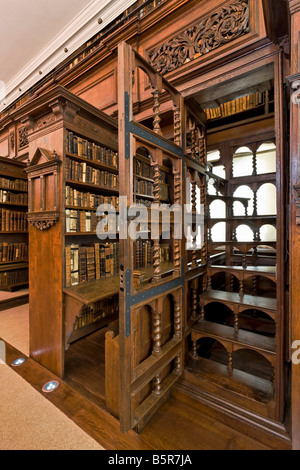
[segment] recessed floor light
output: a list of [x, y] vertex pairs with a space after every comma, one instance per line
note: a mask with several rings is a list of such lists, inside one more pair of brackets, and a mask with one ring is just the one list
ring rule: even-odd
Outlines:
[[59, 387], [59, 382], [55, 380], [54, 380], [47, 383], [43, 386], [42, 390], [47, 393], [53, 392], [55, 390]]
[[20, 358], [16, 359], [16, 360], [12, 362], [12, 366], [16, 367], [20, 366], [26, 362], [26, 359], [24, 358]]

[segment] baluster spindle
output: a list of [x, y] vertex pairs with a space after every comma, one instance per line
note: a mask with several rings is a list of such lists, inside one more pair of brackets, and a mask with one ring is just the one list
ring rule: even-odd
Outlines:
[[197, 319], [197, 315], [198, 299], [198, 290], [195, 288], [193, 288], [192, 291], [192, 318], [193, 320]]
[[180, 117], [181, 117], [180, 109], [179, 107], [175, 107], [173, 111], [174, 119], [174, 143], [178, 145], [179, 147], [181, 144], [181, 121]]
[[[192, 183], [191, 194], [191, 200], [192, 210], [193, 216], [196, 216], [197, 206], [197, 198], [196, 187], [197, 187], [195, 182]], [[192, 243], [193, 248], [192, 255], [192, 262], [191, 267], [196, 269], [197, 265], [197, 261], [196, 242], [196, 238], [197, 237], [193, 236]], [[197, 227], [196, 226], [193, 222], [192, 227], [192, 231], [195, 232]]]
[[155, 377], [154, 384], [153, 393], [156, 395], [161, 395], [162, 391], [161, 386], [161, 374], [159, 374]]
[[200, 320], [203, 321], [205, 320], [205, 308], [203, 304], [201, 307], [201, 309]]
[[240, 280], [239, 294], [242, 298], [244, 295], [244, 281], [242, 280]]
[[181, 315], [181, 306], [179, 302], [175, 302], [174, 311], [174, 335], [175, 337], [180, 339], [182, 335], [182, 327], [181, 322], [182, 324]]
[[257, 190], [254, 190], [253, 193], [253, 216], [257, 216]]
[[153, 128], [154, 132], [161, 135], [162, 134], [160, 124], [161, 120], [160, 115], [160, 100], [159, 102], [160, 92], [157, 90], [155, 90], [152, 94], [154, 98], [153, 111], [153, 117], [154, 115], [153, 124]]
[[[161, 278], [161, 262], [160, 245], [159, 240], [154, 240], [153, 249], [153, 268], [154, 266], [153, 282], [158, 282]], [[154, 179], [153, 188], [154, 204], [159, 204], [160, 202], [160, 170], [158, 165], [154, 165]]]
[[[180, 275], [181, 269], [181, 244], [180, 240], [176, 239], [174, 239], [174, 274], [176, 275]], [[181, 179], [180, 174], [177, 170], [174, 175], [174, 203], [180, 205], [181, 201]]]
[[161, 339], [162, 335], [161, 324], [161, 313], [156, 310], [153, 315], [153, 351], [152, 349], [153, 354], [160, 354], [161, 352]]
[[198, 358], [197, 349], [197, 341], [193, 341], [192, 344], [192, 356], [196, 358], [197, 356]]
[[195, 160], [196, 158], [196, 130], [194, 124], [191, 130], [191, 158]]
[[253, 176], [256, 176], [257, 174], [257, 158], [256, 151], [254, 151], [253, 154], [253, 164], [252, 162], [253, 170]]
[[239, 330], [239, 317], [238, 312], [234, 312], [234, 330], [235, 334], [238, 334]]
[[177, 373], [180, 373], [181, 371], [181, 355], [178, 355], [175, 360], [174, 368]]
[[227, 368], [229, 376], [230, 375], [232, 375], [233, 371], [233, 356], [232, 352], [229, 352], [228, 355], [228, 364]]

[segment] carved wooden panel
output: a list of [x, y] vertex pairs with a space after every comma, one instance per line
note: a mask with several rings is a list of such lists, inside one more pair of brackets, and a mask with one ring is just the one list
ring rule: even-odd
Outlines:
[[243, 35], [249, 32], [249, 5], [248, 1], [234, 1], [224, 6], [205, 19], [184, 31], [174, 38], [164, 43], [160, 46], [149, 53], [149, 60], [152, 66], [159, 72], [163, 74], [171, 71], [196, 58], [207, 54], [211, 51], [234, 40]]

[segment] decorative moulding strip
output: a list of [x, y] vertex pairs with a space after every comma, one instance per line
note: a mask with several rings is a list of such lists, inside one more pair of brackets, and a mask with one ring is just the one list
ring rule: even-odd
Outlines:
[[[41, 79], [41, 77], [46, 75], [73, 53], [87, 41], [98, 33], [134, 3], [137, 0], [128, 0], [124, 1], [118, 0], [92, 0], [56, 37], [13, 78], [10, 82], [6, 84], [6, 96], [4, 102], [0, 106], [0, 110], [3, 110]], [[98, 23], [98, 18], [102, 18], [102, 24]], [[64, 50], [65, 46], [68, 50], [68, 54]], [[41, 69], [42, 75], [38, 74]], [[22, 92], [18, 91], [21, 86]]]

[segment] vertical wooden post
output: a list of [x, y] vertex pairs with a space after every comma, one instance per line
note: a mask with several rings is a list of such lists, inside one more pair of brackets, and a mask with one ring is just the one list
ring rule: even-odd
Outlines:
[[[289, 236], [290, 242], [290, 273], [289, 277], [290, 293], [290, 317], [291, 325], [290, 354], [293, 341], [300, 340], [300, 320], [299, 316], [300, 294], [299, 284], [300, 274], [300, 262], [299, 258], [300, 240], [300, 226], [296, 224], [297, 197], [298, 195], [293, 186], [299, 183], [300, 165], [299, 153], [300, 139], [300, 106], [291, 101], [290, 115], [290, 202], [289, 222], [290, 232]], [[294, 450], [300, 450], [300, 365], [292, 364], [291, 402], [292, 436], [292, 445]], [[291, 17], [291, 36], [290, 40], [291, 54], [291, 68], [290, 72], [292, 76], [300, 73], [300, 45], [299, 41], [300, 19], [300, 0], [289, 0], [289, 6]], [[290, 86], [293, 86], [294, 79], [289, 80]], [[280, 219], [277, 224], [281, 224]], [[291, 95], [294, 91], [295, 90], [291, 90]]]

